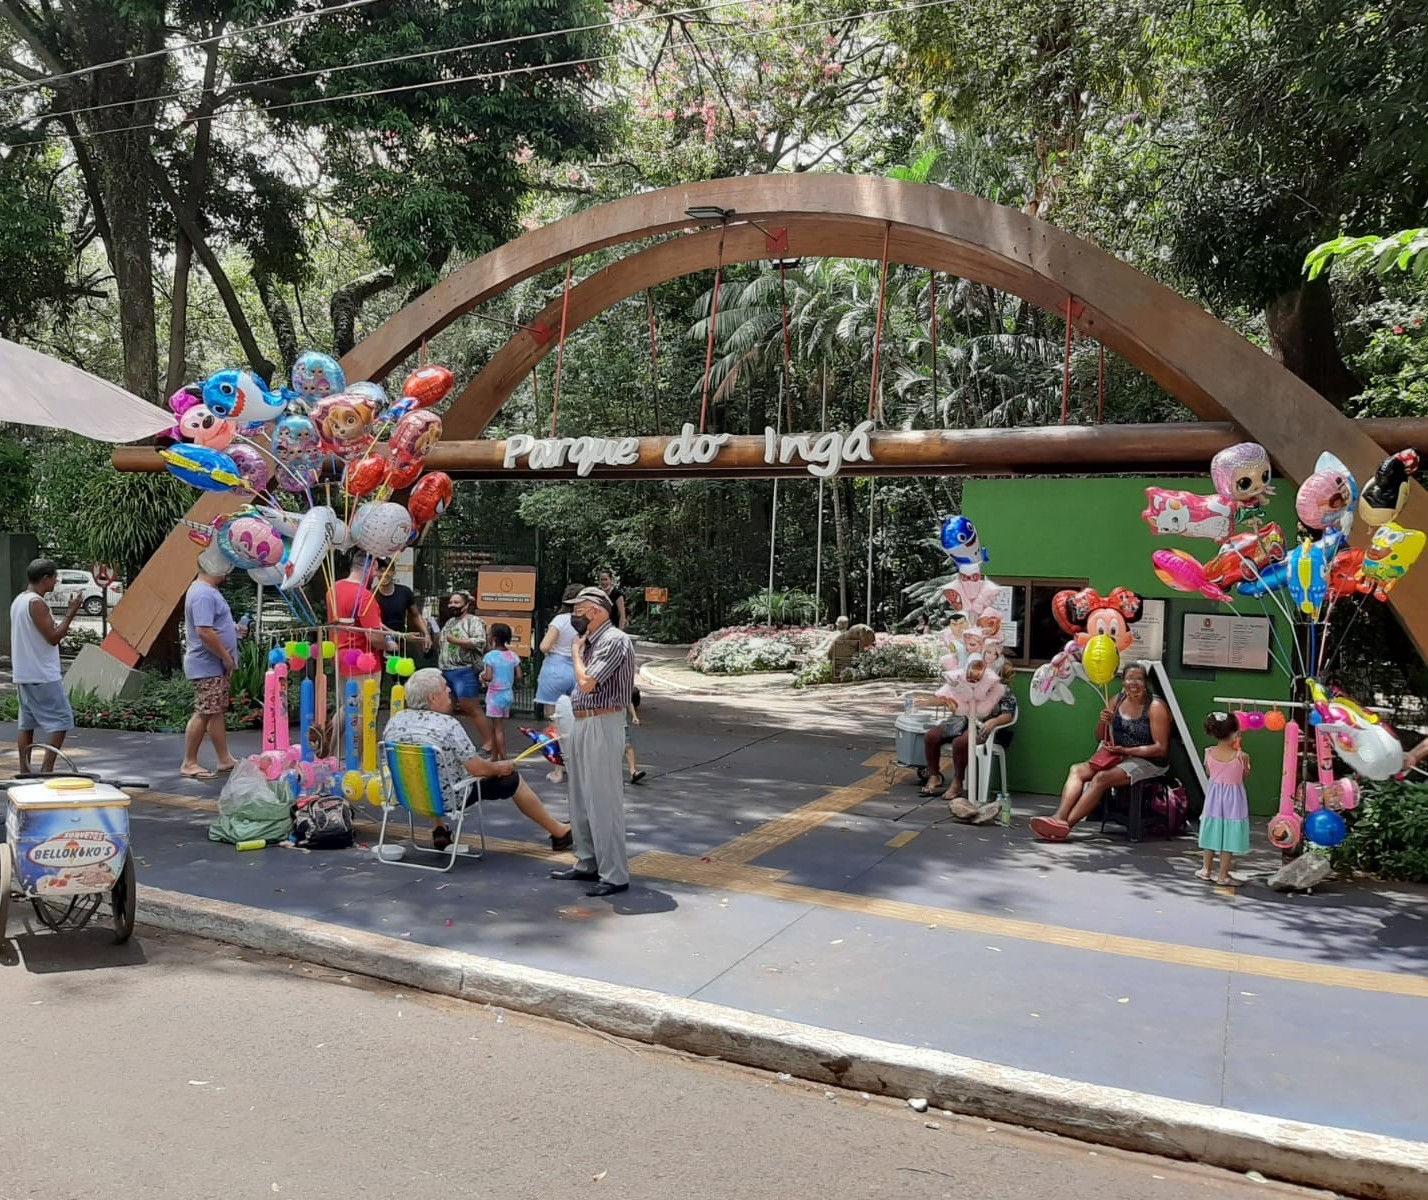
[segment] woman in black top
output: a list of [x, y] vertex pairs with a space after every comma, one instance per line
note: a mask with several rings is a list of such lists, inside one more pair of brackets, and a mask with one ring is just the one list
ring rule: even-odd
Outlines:
[[610, 598], [613, 608], [611, 615], [611, 621], [616, 628], [625, 629], [627, 622], [626, 597], [609, 567], [602, 567], [598, 573], [598, 585]]

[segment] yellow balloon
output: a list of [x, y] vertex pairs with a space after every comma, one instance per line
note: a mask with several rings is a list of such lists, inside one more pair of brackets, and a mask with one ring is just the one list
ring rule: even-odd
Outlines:
[[341, 784], [343, 797], [348, 803], [355, 804], [363, 799], [366, 786], [366, 778], [361, 772], [354, 770], [343, 773]]
[[367, 779], [366, 794], [367, 802], [374, 807], [381, 807], [384, 797], [381, 775], [373, 775]]
[[1090, 639], [1084, 648], [1082, 658], [1082, 665], [1088, 679], [1092, 684], [1099, 687], [1108, 684], [1115, 676], [1119, 666], [1120, 656], [1115, 641], [1109, 635], [1101, 634]]

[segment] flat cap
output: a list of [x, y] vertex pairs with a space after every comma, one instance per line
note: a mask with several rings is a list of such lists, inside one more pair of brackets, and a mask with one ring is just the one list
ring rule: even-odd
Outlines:
[[613, 611], [613, 605], [607, 593], [599, 587], [591, 586], [582, 589], [569, 603], [577, 605], [583, 602], [598, 604], [608, 612]]

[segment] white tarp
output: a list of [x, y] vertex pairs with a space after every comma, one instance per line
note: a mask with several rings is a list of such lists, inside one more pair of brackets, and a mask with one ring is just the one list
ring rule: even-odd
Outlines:
[[0, 421], [65, 429], [105, 443], [131, 442], [161, 433], [174, 425], [173, 415], [108, 382], [61, 361], [8, 340], [0, 339]]

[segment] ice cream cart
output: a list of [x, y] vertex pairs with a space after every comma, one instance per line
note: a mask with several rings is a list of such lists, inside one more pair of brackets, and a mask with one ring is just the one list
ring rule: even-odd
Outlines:
[[0, 848], [0, 941], [4, 938], [11, 899], [29, 900], [39, 920], [53, 930], [85, 928], [107, 897], [117, 941], [128, 941], [134, 926], [136, 887], [129, 832], [129, 796], [112, 784], [75, 774], [19, 778], [7, 784], [6, 841]]

